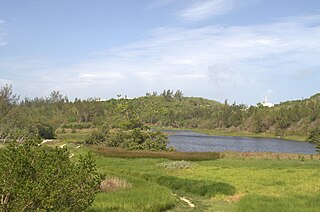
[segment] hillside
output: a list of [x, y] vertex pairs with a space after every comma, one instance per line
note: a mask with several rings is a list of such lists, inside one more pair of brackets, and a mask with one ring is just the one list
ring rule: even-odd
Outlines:
[[301, 100], [283, 102], [270, 108], [259, 105], [249, 107], [242, 105], [224, 103], [197, 97], [184, 97], [181, 91], [177, 91], [174, 95], [172, 91], [168, 90], [159, 95], [155, 93], [141, 97], [132, 99], [121, 98], [104, 101], [100, 101], [93, 99], [69, 101], [67, 97], [62, 95], [56, 91], [52, 92], [49, 97], [19, 100], [12, 92], [11, 87], [3, 87], [1, 92], [0, 101], [0, 107], [1, 127], [0, 132], [2, 137], [10, 131], [19, 130], [32, 130], [33, 126], [48, 125], [57, 128], [90, 128], [103, 126], [107, 128], [115, 128], [123, 126], [147, 124], [145, 125], [163, 127], [213, 129], [220, 129], [234, 132], [269, 133], [276, 135], [306, 135], [313, 129], [320, 125], [320, 94], [317, 94], [307, 99]]

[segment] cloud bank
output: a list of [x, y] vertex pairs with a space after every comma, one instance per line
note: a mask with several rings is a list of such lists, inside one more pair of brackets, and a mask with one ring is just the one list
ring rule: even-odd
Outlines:
[[[147, 91], [160, 91], [164, 89], [181, 89], [188, 95], [200, 95], [222, 101], [226, 98], [239, 102], [253, 103], [262, 98], [267, 94], [274, 93], [284, 88], [280, 86], [291, 80], [300, 80], [312, 77], [311, 73], [320, 68], [320, 15], [308, 15], [283, 19], [267, 24], [240, 26], [210, 26], [194, 28], [174, 27], [157, 28], [151, 31], [146, 39], [140, 40], [116, 48], [95, 52], [94, 57], [76, 64], [56, 66], [52, 69], [51, 64], [47, 65], [38, 64], [39, 68], [33, 63], [24, 63], [23, 66], [12, 65], [10, 69], [21, 73], [22, 79], [26, 85], [22, 90], [34, 93], [40, 87], [47, 87], [41, 90], [48, 92], [53, 89], [58, 89], [72, 96], [83, 97], [99, 96], [103, 98], [113, 97], [119, 93], [134, 96], [144, 95]], [[0, 64], [0, 69], [8, 68], [8, 64]], [[240, 93], [245, 93], [249, 96], [245, 98]], [[35, 81], [34, 75], [38, 76]]]

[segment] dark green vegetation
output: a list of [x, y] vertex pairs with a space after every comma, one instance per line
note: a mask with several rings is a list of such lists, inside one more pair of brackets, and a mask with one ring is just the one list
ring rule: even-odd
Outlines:
[[201, 180], [193, 180], [180, 178], [172, 176], [162, 176], [158, 178], [156, 182], [160, 185], [166, 186], [167, 187], [177, 192], [182, 192], [184, 193], [198, 195], [198, 196], [213, 197], [218, 194], [230, 195], [234, 195], [235, 193], [235, 188], [232, 186], [226, 183], [218, 182], [219, 183]]
[[317, 129], [312, 130], [309, 135], [307, 139], [307, 141], [313, 142], [313, 143], [317, 144], [317, 148], [316, 146], [318, 152], [320, 152], [320, 128], [315, 128]]
[[25, 137], [23, 141], [11, 141], [7, 148], [0, 153], [0, 211], [32, 211], [36, 210], [45, 211], [51, 210], [58, 211], [82, 211], [91, 205], [98, 190], [101, 176], [97, 174], [94, 161], [92, 156], [88, 155], [84, 157], [80, 157], [77, 163], [72, 163], [69, 158], [70, 154], [68, 150], [60, 148], [55, 148], [41, 147], [39, 139]]
[[93, 99], [69, 101], [67, 97], [62, 95], [57, 91], [53, 91], [49, 97], [29, 99], [18, 101], [17, 96], [13, 94], [10, 86], [6, 86], [0, 89], [0, 95], [1, 119], [0, 136], [4, 138], [19, 131], [36, 131], [44, 137], [55, 137], [52, 134], [48, 136], [49, 133], [42, 133], [42, 129], [38, 129], [37, 126], [42, 125], [49, 125], [62, 131], [69, 128], [75, 131], [78, 129], [103, 127], [106, 129], [113, 129], [130, 130], [135, 129], [148, 130], [143, 126], [156, 127], [193, 128], [198, 129], [213, 129], [220, 131], [261, 135], [280, 136], [306, 136], [320, 124], [320, 95], [318, 94], [313, 96], [308, 99], [284, 102], [271, 108], [264, 107], [260, 104], [250, 107], [240, 104], [236, 104], [221, 103], [211, 100], [194, 97], [184, 97], [181, 91], [174, 92], [169, 90], [165, 91], [159, 95], [155, 92], [146, 96], [133, 99], [120, 98], [103, 101], [98, 101], [98, 99]]
[[90, 134], [85, 140], [85, 144], [91, 144], [102, 145], [110, 147], [119, 147], [124, 149], [133, 150], [143, 150], [160, 151], [164, 151], [167, 149], [167, 145], [169, 141], [165, 135], [159, 131], [142, 130], [139, 128], [135, 128], [129, 131], [124, 131], [120, 129], [118, 130], [108, 131], [104, 129], [97, 130], [93, 130]]

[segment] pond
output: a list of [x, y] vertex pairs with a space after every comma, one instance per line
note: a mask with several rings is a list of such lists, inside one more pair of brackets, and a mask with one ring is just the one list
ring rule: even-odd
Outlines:
[[186, 152], [213, 152], [228, 151], [251, 152], [266, 152], [289, 153], [314, 154], [318, 153], [314, 150], [316, 145], [308, 142], [295, 141], [291, 140], [264, 138], [241, 137], [221, 136], [216, 136], [203, 134], [190, 131], [166, 130], [162, 131], [172, 133], [169, 137], [169, 146], [175, 147], [177, 151]]

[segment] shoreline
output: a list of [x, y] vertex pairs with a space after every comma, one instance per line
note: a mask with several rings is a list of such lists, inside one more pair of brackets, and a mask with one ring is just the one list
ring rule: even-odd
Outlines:
[[291, 135], [283, 136], [276, 136], [270, 133], [261, 133], [257, 134], [243, 131], [241, 132], [231, 132], [223, 130], [211, 129], [188, 128], [182, 128], [162, 127], [153, 127], [155, 126], [151, 127], [158, 130], [173, 130], [180, 131], [187, 130], [208, 135], [221, 136], [240, 137], [260, 138], [267, 138], [280, 139], [298, 141], [303, 142], [307, 142], [306, 139], [308, 137], [304, 136]]

